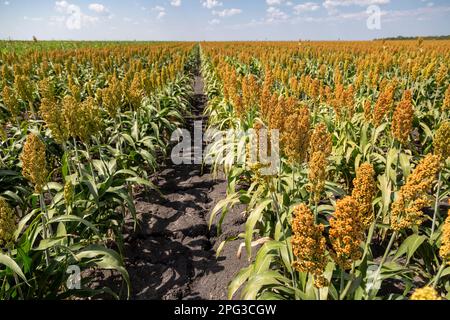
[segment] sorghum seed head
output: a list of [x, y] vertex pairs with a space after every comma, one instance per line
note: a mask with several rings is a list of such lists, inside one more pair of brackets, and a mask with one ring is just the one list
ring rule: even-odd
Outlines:
[[49, 128], [53, 136], [58, 143], [63, 143], [67, 138], [67, 133], [65, 128], [64, 117], [60, 107], [57, 102], [53, 100], [49, 100], [48, 98], [42, 98], [41, 104], [39, 112], [41, 116], [44, 121], [47, 128]]
[[388, 85], [385, 89], [379, 96], [373, 112], [373, 124], [377, 127], [382, 124], [382, 122], [388, 112], [391, 108], [392, 106], [395, 89], [395, 84], [391, 83], [393, 84]]
[[[281, 121], [280, 127], [281, 146], [286, 156], [291, 163], [302, 163], [306, 160], [310, 137], [310, 113], [308, 108], [304, 106], [298, 108], [291, 106], [293, 110], [286, 117], [285, 108], [289, 108], [289, 99], [280, 105], [279, 118]], [[284, 100], [282, 97], [280, 100]], [[276, 128], [270, 128], [275, 130]]]
[[324, 153], [326, 157], [330, 156], [332, 151], [332, 137], [324, 123], [321, 123], [316, 126], [311, 136], [310, 143], [310, 154], [314, 154], [316, 152], [320, 151]]
[[[440, 254], [441, 258], [449, 263], [450, 263], [450, 211], [449, 209], [448, 214], [443, 226], [442, 233], [441, 241]], [[449, 200], [449, 205], [450, 203], [450, 198]]]
[[399, 142], [403, 144], [407, 142], [409, 136], [412, 129], [413, 119], [414, 115], [414, 111], [411, 100], [411, 93], [407, 90], [404, 95], [403, 99], [399, 103], [397, 107], [394, 112], [392, 122], [392, 134]]
[[411, 295], [410, 300], [442, 300], [442, 299], [434, 288], [430, 287], [423, 287], [425, 288], [420, 288], [415, 290], [413, 294]]
[[4, 248], [13, 241], [14, 237], [14, 233], [16, 228], [16, 224], [14, 212], [12, 208], [8, 204], [4, 198], [0, 197], [0, 248]]
[[366, 228], [373, 222], [374, 218], [372, 207], [372, 203], [377, 190], [375, 178], [375, 172], [372, 165], [368, 163], [363, 163], [359, 168], [356, 173], [356, 177], [353, 181], [353, 187], [352, 196], [360, 206], [360, 211], [361, 219]]
[[415, 226], [420, 226], [424, 220], [422, 209], [429, 205], [428, 192], [431, 188], [433, 183], [440, 168], [440, 157], [430, 154], [428, 154], [417, 166], [407, 180], [406, 184], [402, 186], [398, 194], [397, 198], [392, 205], [391, 212], [391, 226], [394, 230], [398, 231], [411, 228]]
[[71, 205], [73, 203], [74, 197], [74, 188], [73, 184], [69, 181], [68, 180], [65, 184], [64, 189], [64, 198], [67, 205]]
[[17, 117], [20, 113], [20, 104], [17, 98], [16, 94], [14, 90], [7, 86], [5, 86], [2, 91], [2, 97], [4, 104], [13, 117]]
[[450, 84], [449, 84], [445, 92], [445, 95], [444, 100], [442, 106], [442, 111], [450, 111]]
[[293, 263], [293, 267], [300, 272], [304, 272], [311, 273], [316, 279], [315, 283], [316, 287], [322, 287], [327, 285], [326, 281], [324, 281], [323, 274], [327, 264], [326, 249], [326, 240], [323, 235], [324, 225], [317, 225], [314, 221], [314, 216], [310, 209], [304, 204], [299, 204], [294, 210], [294, 216], [292, 222], [292, 228], [293, 234], [291, 242], [294, 256], [296, 257], [296, 261]]
[[309, 182], [308, 191], [312, 194], [312, 198], [315, 203], [317, 203], [320, 201], [322, 193], [325, 188], [326, 177], [326, 173], [328, 163], [327, 159], [325, 152], [317, 151], [311, 155], [309, 163], [309, 167], [308, 176]]
[[433, 143], [435, 156], [436, 155], [440, 156], [443, 161], [445, 161], [449, 156], [450, 158], [450, 121], [444, 121], [436, 132]]
[[36, 193], [40, 193], [46, 183], [47, 178], [46, 155], [46, 148], [44, 143], [34, 134], [32, 133], [27, 136], [25, 144], [22, 152], [20, 156], [20, 160], [22, 161], [22, 173], [24, 177], [34, 184]]
[[359, 211], [360, 209], [358, 202], [351, 197], [348, 196], [343, 199], [337, 201], [336, 205], [336, 209], [334, 214], [330, 221], [330, 238], [333, 251], [330, 252], [333, 258], [337, 264], [346, 270], [350, 269], [353, 262], [357, 261], [361, 256], [360, 244], [363, 240], [364, 236], [364, 227], [360, 217]]

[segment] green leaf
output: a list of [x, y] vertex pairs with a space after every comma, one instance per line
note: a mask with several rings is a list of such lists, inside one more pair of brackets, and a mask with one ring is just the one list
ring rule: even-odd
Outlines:
[[109, 249], [96, 245], [92, 245], [83, 250], [75, 255], [77, 260], [88, 259], [93, 259], [95, 264], [102, 269], [111, 270], [115, 270], [119, 271], [127, 284], [128, 290], [128, 296], [130, 295], [130, 291], [131, 285], [129, 275], [125, 268], [122, 260], [118, 253], [113, 250]]
[[71, 215], [64, 215], [66, 216], [62, 216], [51, 219], [48, 222], [48, 224], [64, 222], [76, 222], [81, 223], [85, 225], [95, 233], [98, 235], [99, 235], [99, 231], [93, 224], [88, 221], [77, 216]]
[[28, 284], [27, 280], [24, 274], [18, 264], [10, 257], [9, 256], [2, 253], [0, 253], [0, 264], [2, 264], [9, 268], [16, 274], [21, 278]]
[[235, 276], [231, 282], [228, 287], [228, 299], [230, 300], [232, 299], [234, 295], [239, 289], [247, 280], [250, 276], [253, 270], [253, 265], [251, 265], [247, 267], [240, 270], [238, 274]]
[[281, 283], [285, 283], [289, 282], [289, 280], [276, 271], [269, 270], [262, 273], [256, 274], [251, 277], [248, 281], [247, 285], [243, 290], [243, 300], [256, 300], [258, 294], [262, 289], [264, 287], [269, 286], [280, 285]]
[[249, 216], [245, 225], [245, 242], [247, 254], [250, 260], [251, 256], [251, 244], [253, 236], [254, 228], [257, 222], [261, 219], [262, 213], [266, 208], [272, 201], [271, 199], [267, 199], [263, 201], [253, 210], [252, 210]]
[[67, 236], [62, 236], [58, 237], [55, 237], [41, 240], [38, 247], [34, 249], [37, 251], [43, 251], [48, 249], [54, 246], [60, 245], [62, 242], [66, 237]]
[[403, 242], [398, 249], [393, 259], [394, 262], [396, 260], [405, 254], [407, 255], [407, 262], [410, 262], [409, 261], [417, 250], [427, 238], [427, 237], [423, 235], [413, 234], [403, 241]]
[[406, 153], [402, 153], [400, 154], [399, 163], [401, 168], [403, 172], [403, 177], [404, 175], [405, 179], [410, 175], [411, 171], [410, 155], [409, 157]]
[[259, 273], [263, 272], [269, 269], [272, 262], [272, 261], [278, 257], [278, 254], [270, 253], [270, 252], [275, 251], [278, 253], [278, 250], [285, 246], [284, 245], [284, 244], [280, 242], [276, 241], [270, 241], [262, 246], [259, 250], [256, 256], [254, 264], [254, 272], [258, 274]]
[[216, 251], [216, 258], [219, 258], [222, 251], [226, 244], [226, 243], [234, 241], [240, 238], [238, 237], [240, 236], [232, 236], [234, 237], [230, 237], [221, 242]]

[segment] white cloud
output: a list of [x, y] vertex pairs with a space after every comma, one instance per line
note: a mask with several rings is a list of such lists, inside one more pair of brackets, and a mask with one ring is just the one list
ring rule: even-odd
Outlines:
[[23, 17], [25, 21], [26, 20], [27, 20], [35, 22], [39, 22], [44, 20], [43, 17], [31, 17], [25, 16]]
[[55, 7], [56, 11], [63, 13], [69, 13], [67, 12], [71, 10], [69, 9], [77, 6], [69, 4], [67, 1], [56, 1], [55, 3]]
[[[381, 15], [384, 22], [395, 22], [402, 19], [406, 19], [409, 21], [413, 21], [410, 19], [414, 18], [420, 21], [431, 19], [437, 15], [448, 15], [450, 12], [450, 6], [432, 7], [424, 7], [413, 9], [399, 10], [381, 11]], [[366, 10], [362, 11], [347, 13], [339, 13], [335, 15], [322, 17], [297, 17], [294, 22], [298, 22], [303, 21], [320, 23], [329, 22], [342, 22], [347, 20], [362, 21], [366, 20], [370, 15]]]
[[156, 6], [151, 9], [151, 11], [158, 13], [157, 14], [157, 16], [156, 16], [158, 20], [160, 20], [166, 16], [166, 9], [164, 7], [160, 6]]
[[319, 9], [320, 7], [317, 3], [311, 2], [308, 2], [294, 6], [294, 10], [296, 14], [299, 14], [304, 12], [315, 11]]
[[210, 9], [217, 7], [219, 7], [223, 5], [221, 1], [220, 3], [218, 0], [206, 0], [202, 2], [203, 7]]
[[93, 4], [89, 4], [88, 8], [92, 11], [99, 13], [103, 13], [108, 11], [106, 7], [104, 5], [96, 3], [91, 3]]
[[171, 6], [177, 7], [181, 6], [181, 0], [171, 0], [170, 3]]
[[8, 6], [10, 3], [9, 1], [4, 1], [4, 5]]
[[364, 6], [377, 5], [386, 4], [390, 3], [390, 0], [326, 0], [323, 2], [323, 6], [328, 9], [331, 9], [336, 7], [345, 6], [350, 6], [354, 5], [359, 6]]
[[210, 25], [216, 25], [220, 24], [221, 21], [218, 19], [213, 19], [208, 22]]
[[266, 0], [267, 5], [272, 6], [279, 5], [283, 3], [285, 1], [283, 0]]
[[233, 8], [231, 9], [225, 9], [221, 11], [215, 11], [215, 10], [212, 12], [214, 16], [215, 15], [222, 17], [227, 17], [236, 15], [242, 13], [242, 11], [241, 9]]
[[400, 10], [394, 10], [381, 13], [385, 16], [385, 21], [394, 21], [400, 19], [407, 18], [409, 21], [413, 17], [419, 20], [424, 20], [436, 15], [442, 15], [447, 16], [450, 12], [450, 6], [441, 6], [437, 7], [432, 5], [431, 7], [427, 6], [428, 7], [423, 7], [414, 9]]
[[79, 30], [83, 27], [94, 24], [99, 21], [99, 17], [90, 16], [83, 13], [79, 6], [69, 3], [65, 0], [61, 1], [55, 1], [55, 9], [57, 12], [62, 14], [62, 16], [50, 17], [50, 25], [63, 24], [67, 29], [72, 30]]
[[266, 0], [266, 4], [269, 6], [279, 6], [283, 5], [288, 6], [292, 6], [295, 4], [291, 1], [281, 0]]
[[101, 15], [106, 16], [110, 19], [113, 18], [114, 15], [110, 13], [110, 12], [108, 8], [101, 4], [96, 3], [92, 3], [88, 5], [89, 10], [96, 12], [96, 13]]
[[267, 14], [267, 22], [271, 22], [283, 20], [287, 20], [289, 17], [290, 16], [283, 11], [276, 7], [270, 7], [266, 10]]

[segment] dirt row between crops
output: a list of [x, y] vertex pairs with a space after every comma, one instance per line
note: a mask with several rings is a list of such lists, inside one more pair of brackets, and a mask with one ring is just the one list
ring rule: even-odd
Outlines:
[[[218, 202], [226, 197], [226, 180], [216, 179], [209, 173], [209, 169], [198, 165], [173, 165], [171, 160], [167, 158], [165, 167], [151, 180], [159, 188], [161, 195], [156, 192], [142, 193], [135, 198], [139, 225], [135, 231], [132, 219], [126, 223], [125, 237], [125, 263], [130, 276], [132, 287], [132, 299], [141, 300], [162, 300], [201, 299], [214, 300], [227, 298], [227, 286], [237, 272], [248, 264], [245, 252], [239, 260], [236, 254], [241, 242], [237, 241], [228, 244], [217, 259], [215, 250], [224, 239], [237, 235], [243, 231], [245, 220], [242, 214], [243, 208], [239, 207], [230, 212], [223, 224], [223, 233], [218, 237], [215, 226], [209, 229], [209, 219], [211, 211]], [[203, 91], [204, 87], [203, 80], [200, 76], [195, 76], [195, 92], [192, 116], [187, 119], [189, 128], [193, 133], [193, 121], [206, 120], [202, 114], [207, 101]], [[111, 275], [106, 272], [98, 280], [98, 284], [111, 281]]]

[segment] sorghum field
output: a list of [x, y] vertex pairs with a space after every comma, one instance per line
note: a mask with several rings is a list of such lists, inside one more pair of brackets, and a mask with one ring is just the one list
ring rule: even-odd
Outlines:
[[[450, 117], [450, 41], [415, 40], [407, 41], [332, 42], [266, 42], [162, 43], [0, 42], [0, 280], [0, 299], [67, 299], [92, 298], [151, 299], [221, 298], [273, 300], [438, 300], [450, 298]], [[181, 128], [191, 128], [193, 118], [206, 120], [204, 128], [232, 134], [218, 135], [206, 153], [208, 160], [194, 175], [171, 163], [172, 134]], [[277, 170], [268, 174], [269, 160], [258, 152], [254, 158], [250, 149], [264, 150], [268, 146], [278, 163]], [[186, 223], [199, 218], [205, 228], [192, 228]], [[176, 213], [163, 217], [162, 205]], [[194, 240], [207, 242], [194, 250]], [[80, 284], [71, 272], [78, 268]], [[171, 184], [160, 186], [161, 176]], [[202, 270], [197, 272], [200, 251]], [[277, 137], [279, 152], [272, 148]], [[221, 186], [223, 190], [218, 199], [216, 190]], [[200, 198], [208, 200], [199, 207]]]

